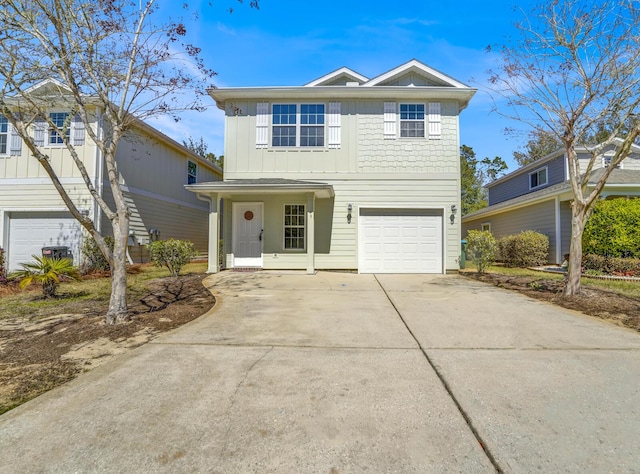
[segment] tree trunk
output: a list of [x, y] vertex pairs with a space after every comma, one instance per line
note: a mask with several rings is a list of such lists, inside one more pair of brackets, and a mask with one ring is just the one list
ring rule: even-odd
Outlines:
[[109, 306], [106, 316], [106, 323], [111, 325], [130, 320], [127, 304], [127, 287], [126, 256], [129, 224], [128, 217], [118, 216], [112, 222], [114, 241], [114, 247], [111, 262], [110, 260], [111, 276], [111, 292]]
[[572, 207], [570, 251], [567, 280], [565, 288], [563, 292], [564, 296], [571, 296], [579, 294], [581, 290], [582, 250], [582, 240], [585, 223], [585, 206], [574, 200]]

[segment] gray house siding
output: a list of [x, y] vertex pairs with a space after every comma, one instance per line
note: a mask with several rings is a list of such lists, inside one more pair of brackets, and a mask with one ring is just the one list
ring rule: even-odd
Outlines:
[[555, 202], [555, 199], [490, 216], [481, 216], [476, 219], [466, 221], [462, 225], [462, 235], [464, 239], [470, 229], [481, 230], [483, 224], [490, 224], [490, 229], [495, 238], [499, 239], [505, 236], [519, 233], [523, 230], [527, 229], [536, 231], [545, 235], [549, 238], [549, 262], [555, 262], [556, 258]]
[[535, 188], [537, 190], [565, 181], [565, 163], [564, 156], [559, 156], [552, 160], [532, 169], [528, 172], [524, 172], [516, 175], [511, 178], [497, 184], [488, 188], [488, 201], [490, 206], [531, 192], [529, 179], [529, 175], [533, 172], [542, 168], [547, 167], [548, 182], [546, 185]]

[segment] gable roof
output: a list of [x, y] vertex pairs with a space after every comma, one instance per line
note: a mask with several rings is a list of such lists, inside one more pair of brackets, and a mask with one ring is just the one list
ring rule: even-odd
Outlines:
[[361, 85], [369, 80], [368, 78], [347, 67], [342, 67], [304, 85], [307, 87], [314, 86], [333, 85], [342, 79], [346, 82], [356, 82]]
[[434, 86], [449, 87], [468, 88], [468, 86], [439, 71], [415, 59], [409, 61], [366, 82], [363, 86], [368, 87], [384, 85], [388, 85], [393, 82], [410, 73], [414, 73], [422, 77]]
[[[463, 110], [475, 94], [476, 90], [414, 59], [371, 80], [346, 67], [338, 69], [303, 86], [232, 87], [228, 88], [210, 88], [206, 91], [215, 101], [218, 108], [226, 110], [226, 101], [255, 100], [273, 101], [278, 100], [317, 100], [366, 99], [407, 100], [457, 100], [459, 111]], [[407, 84], [398, 85], [397, 80], [407, 78]], [[419, 84], [414, 84], [414, 78], [420, 78]]]

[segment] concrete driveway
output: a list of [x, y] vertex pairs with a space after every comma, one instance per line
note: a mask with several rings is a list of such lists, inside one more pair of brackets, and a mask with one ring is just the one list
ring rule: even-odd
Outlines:
[[549, 472], [638, 472], [640, 445], [640, 334], [457, 276], [394, 275], [247, 273], [224, 272], [206, 279], [220, 303], [207, 315], [0, 417], [0, 472], [311, 472], [315, 473], [378, 472]]

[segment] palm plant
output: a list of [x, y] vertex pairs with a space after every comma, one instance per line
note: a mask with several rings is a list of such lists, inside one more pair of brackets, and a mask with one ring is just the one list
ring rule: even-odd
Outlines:
[[61, 277], [75, 280], [79, 279], [79, 275], [71, 260], [66, 258], [60, 259], [43, 256], [33, 255], [34, 262], [25, 263], [21, 264], [22, 269], [15, 272], [12, 276], [20, 280], [19, 287], [23, 289], [34, 283], [42, 284], [43, 294], [45, 298], [55, 297], [57, 288], [60, 283]]

